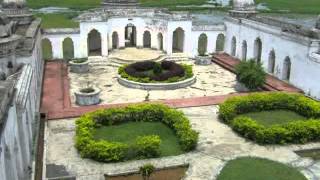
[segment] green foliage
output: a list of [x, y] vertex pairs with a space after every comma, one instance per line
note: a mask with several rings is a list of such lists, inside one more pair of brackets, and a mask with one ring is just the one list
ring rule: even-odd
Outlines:
[[223, 169], [221, 171], [216, 180], [306, 180], [307, 178], [298, 170], [294, 168], [278, 162], [262, 158], [252, 157], [240, 157], [233, 160], [227, 162]]
[[241, 61], [235, 68], [237, 79], [239, 82], [244, 84], [247, 88], [251, 90], [255, 90], [262, 86], [265, 82], [266, 78], [266, 74], [263, 68], [261, 63], [257, 63], [253, 60], [249, 60], [247, 61]]
[[[316, 141], [320, 140], [320, 103], [304, 96], [300, 94], [289, 94], [276, 92], [278, 93], [254, 93], [248, 96], [234, 97], [227, 100], [219, 106], [219, 117], [231, 126], [233, 130], [245, 137], [262, 144], [274, 144], [297, 143], [305, 143], [311, 141]], [[278, 109], [283, 109], [293, 111], [309, 119], [307, 120], [297, 120], [287, 123], [281, 123], [269, 126], [265, 126], [248, 117], [240, 116], [239, 115], [251, 112], [255, 112], [275, 110]]]
[[[118, 74], [123, 78], [132, 81], [143, 83], [155, 83], [160, 82], [158, 81], [151, 80], [149, 77], [142, 78], [130, 76], [127, 72], [126, 74], [125, 68], [129, 65], [127, 64], [118, 68]], [[193, 77], [193, 67], [192, 65], [182, 64], [181, 65], [185, 71], [185, 75], [182, 77], [177, 76], [175, 77], [169, 78], [169, 79], [164, 81], [160, 81], [162, 83], [172, 83], [182, 81], [189, 78]], [[155, 70], [154, 68], [153, 71]]]
[[150, 135], [148, 136], [141, 136], [137, 138], [135, 143], [135, 147], [137, 151], [137, 156], [141, 158], [145, 158], [158, 157], [160, 154], [160, 146], [161, 140], [159, 136], [155, 135]]
[[153, 73], [155, 74], [159, 74], [163, 71], [162, 70], [161, 64], [158, 63], [157, 62], [153, 68]]
[[[83, 158], [91, 158], [98, 161], [108, 162], [125, 160], [125, 158], [136, 148], [130, 147], [126, 144], [117, 142], [111, 142], [104, 140], [95, 141], [93, 135], [95, 128], [105, 124], [105, 126], [132, 121], [139, 122], [161, 122], [173, 129], [179, 140], [179, 143], [184, 151], [189, 151], [195, 149], [198, 139], [198, 133], [193, 130], [192, 129], [188, 119], [187, 119], [182, 112], [172, 109], [167, 106], [159, 104], [140, 104], [138, 105], [132, 105], [122, 108], [116, 108], [104, 109], [85, 114], [76, 121], [76, 132], [75, 145]], [[137, 140], [136, 144], [140, 144], [138, 152], [142, 152], [143, 157], [144, 156], [154, 155], [155, 151], [159, 149], [158, 145], [162, 142], [154, 136], [142, 137]], [[144, 140], [147, 142], [142, 142]]]
[[139, 168], [139, 171], [143, 177], [148, 177], [146, 178], [150, 177], [153, 172], [154, 172], [155, 168], [152, 164], [146, 164], [144, 165]]
[[86, 58], [78, 58], [80, 59], [75, 59], [71, 61], [74, 63], [83, 63], [89, 60]]

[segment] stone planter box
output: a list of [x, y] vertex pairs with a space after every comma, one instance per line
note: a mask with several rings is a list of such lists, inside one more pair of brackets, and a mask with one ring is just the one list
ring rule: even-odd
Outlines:
[[76, 73], [85, 73], [89, 71], [89, 64], [88, 59], [87, 61], [80, 63], [76, 63], [72, 61], [69, 62], [70, 67], [70, 71]]
[[196, 56], [195, 59], [195, 64], [198, 65], [208, 65], [212, 64], [212, 60], [211, 58], [213, 57], [209, 56]]
[[95, 87], [94, 86], [94, 91], [89, 93], [85, 93], [81, 92], [81, 89], [75, 92], [76, 101], [76, 105], [77, 104], [81, 106], [93, 105], [101, 103], [100, 102], [100, 94], [101, 90]]
[[238, 80], [235, 85], [235, 87], [236, 91], [241, 92], [250, 92], [250, 91], [244, 84], [239, 82]]
[[171, 90], [188, 87], [196, 82], [196, 77], [194, 76], [188, 79], [186, 79], [182, 81], [171, 83], [142, 83], [128, 80], [118, 76], [118, 83], [126, 87], [130, 88], [146, 90]]

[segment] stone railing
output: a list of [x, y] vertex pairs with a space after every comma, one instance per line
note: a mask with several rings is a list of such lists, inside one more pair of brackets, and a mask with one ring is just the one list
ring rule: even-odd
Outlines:
[[3, 56], [8, 55], [14, 52], [15, 52], [15, 50], [18, 44], [20, 39], [21, 39], [21, 36], [17, 35], [13, 35], [7, 38], [4, 38], [0, 39], [0, 57]]
[[2, 10], [5, 14], [9, 16], [14, 15], [30, 14], [30, 11], [26, 8], [3, 8]]

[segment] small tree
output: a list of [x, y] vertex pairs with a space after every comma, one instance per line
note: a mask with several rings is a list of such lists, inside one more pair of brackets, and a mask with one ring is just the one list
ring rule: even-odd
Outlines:
[[264, 84], [266, 79], [266, 74], [260, 62], [256, 63], [256, 61], [252, 59], [248, 61], [241, 61], [235, 68], [236, 73], [238, 81], [243, 84], [250, 90], [256, 90]]
[[152, 164], [146, 164], [142, 166], [139, 171], [143, 178], [143, 180], [149, 180], [150, 177], [153, 172], [154, 172], [155, 168]]

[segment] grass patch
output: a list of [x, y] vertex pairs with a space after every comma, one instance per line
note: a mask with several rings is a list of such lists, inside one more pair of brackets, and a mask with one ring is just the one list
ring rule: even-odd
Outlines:
[[81, 10], [85, 10], [93, 8], [100, 7], [101, 3], [101, 0], [27, 0], [27, 6], [33, 9], [36, 9], [44, 7], [64, 7], [72, 9]]
[[158, 7], [168, 7], [180, 5], [201, 5], [205, 3], [206, 3], [207, 0], [139, 0], [141, 6]]
[[79, 27], [79, 22], [74, 21], [72, 18], [76, 17], [79, 14], [75, 13], [56, 13], [44, 14], [40, 13], [42, 14], [35, 14], [35, 16], [41, 18], [42, 20], [41, 28], [75, 28]]
[[284, 164], [269, 160], [260, 158], [246, 157], [242, 157], [234, 160], [229, 161], [226, 165], [222, 170], [217, 179], [220, 180], [306, 180], [306, 178], [297, 170]]
[[284, 110], [271, 110], [273, 111], [268, 111], [254, 112], [243, 114], [239, 116], [245, 116], [250, 118], [258, 122], [258, 123], [268, 127], [273, 125], [282, 124], [286, 124], [295, 121], [304, 120], [308, 119], [292, 111]]
[[266, 3], [268, 8], [269, 8], [274, 12], [284, 11], [288, 11], [292, 13], [301, 13], [318, 14], [320, 11], [320, 1], [318, 0], [274, 0], [255, 0], [256, 3]]
[[109, 126], [104, 126], [97, 128], [94, 134], [95, 139], [103, 139], [109, 141], [113, 141], [125, 143], [132, 146], [138, 136], [153, 135], [157, 135], [161, 138], [160, 151], [162, 156], [178, 155], [183, 153], [180, 147], [178, 139], [172, 130], [164, 124], [160, 122], [128, 122], [117, 125]]

